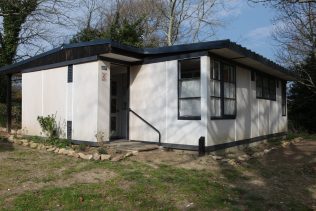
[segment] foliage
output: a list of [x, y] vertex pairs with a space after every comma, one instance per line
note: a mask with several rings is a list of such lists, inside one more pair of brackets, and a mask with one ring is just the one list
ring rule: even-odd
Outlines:
[[[300, 132], [305, 131], [311, 133], [316, 133], [316, 111], [315, 107], [316, 103], [316, 94], [313, 90], [308, 88], [304, 85], [296, 81], [292, 82], [292, 83], [288, 98], [288, 113], [290, 121], [291, 130], [295, 132]], [[316, 59], [313, 53], [309, 57], [304, 64], [294, 68], [304, 69], [304, 71], [308, 72], [314, 81], [316, 81]]]
[[98, 150], [99, 154], [108, 154], [106, 148], [102, 147], [99, 147]]
[[143, 36], [144, 31], [142, 28], [142, 24], [144, 20], [145, 19], [141, 17], [134, 22], [129, 22], [127, 18], [123, 17], [121, 21], [120, 16], [120, 15], [117, 11], [115, 18], [115, 19], [111, 25], [109, 30], [110, 38], [123, 44], [130, 45], [137, 47], [143, 47]]
[[70, 43], [74, 43], [85, 42], [100, 39], [104, 39], [108, 38], [107, 34], [106, 33], [101, 31], [101, 30], [89, 27], [90, 28], [85, 28], [80, 31], [70, 39]]
[[6, 125], [6, 106], [5, 104], [1, 104], [0, 102], [0, 127], [5, 127]]
[[66, 148], [72, 145], [68, 142], [69, 141], [65, 139], [53, 138], [48, 138], [36, 136], [28, 136], [23, 138], [27, 139], [36, 143], [42, 143], [40, 144], [51, 145], [60, 148]]
[[[0, 34], [0, 66], [8, 65], [12, 63], [16, 54], [20, 39], [21, 26], [25, 23], [27, 16], [31, 14], [35, 10], [37, 6], [37, 0], [24, 0], [10, 1], [6, 1], [0, 0], [0, 10], [2, 14], [3, 19], [2, 20], [3, 33]], [[6, 90], [6, 80], [4, 75], [0, 75], [0, 102], [5, 102]]]
[[85, 144], [80, 144], [78, 147], [79, 151], [83, 151], [82, 152], [86, 151], [87, 147]]
[[50, 138], [55, 139], [53, 138], [58, 138], [60, 134], [60, 129], [58, 125], [57, 124], [56, 119], [56, 115], [52, 114], [54, 115], [48, 115], [47, 117], [39, 116], [38, 115], [37, 119], [42, 129], [42, 132]]
[[117, 11], [114, 19], [108, 27], [104, 28], [92, 28], [90, 25], [80, 31], [70, 39], [70, 43], [75, 43], [95, 40], [100, 39], [111, 39], [119, 42], [123, 44], [130, 45], [138, 47], [143, 47], [143, 35], [144, 31], [142, 28], [144, 18], [140, 18], [134, 21], [131, 21], [124, 17], [122, 19]]

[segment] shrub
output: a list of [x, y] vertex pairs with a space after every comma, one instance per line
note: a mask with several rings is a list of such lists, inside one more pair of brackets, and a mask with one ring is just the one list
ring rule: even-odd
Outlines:
[[37, 119], [42, 129], [43, 133], [49, 137], [50, 138], [54, 139], [59, 137], [59, 128], [56, 121], [56, 115], [48, 115], [47, 117], [39, 116], [38, 115]]
[[80, 144], [79, 147], [79, 151], [86, 151], [86, 145], [84, 144]]
[[107, 154], [107, 150], [103, 147], [99, 147], [98, 150], [99, 154]]
[[5, 104], [1, 104], [0, 102], [0, 127], [5, 127], [6, 125], [6, 106]]
[[70, 146], [71, 146], [71, 142], [70, 144], [66, 139], [50, 138], [46, 138], [37, 136], [25, 136], [21, 138], [24, 139], [26, 139], [33, 142], [38, 143], [44, 144], [47, 145], [51, 145], [60, 148], [66, 148]]

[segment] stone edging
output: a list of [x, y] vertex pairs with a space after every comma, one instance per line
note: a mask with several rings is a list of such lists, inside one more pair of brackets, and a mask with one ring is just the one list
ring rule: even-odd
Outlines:
[[71, 157], [78, 158], [85, 160], [105, 161], [109, 160], [114, 162], [119, 161], [120, 161], [126, 158], [137, 154], [138, 152], [137, 151], [133, 152], [128, 152], [125, 154], [121, 154], [114, 156], [107, 154], [101, 154], [97, 153], [91, 154], [87, 154], [82, 152], [78, 152], [78, 153], [74, 150], [72, 149], [60, 148], [50, 145], [45, 145], [40, 143], [36, 143], [28, 140], [26, 139], [17, 139], [13, 135], [9, 136], [8, 141], [15, 144], [20, 145], [34, 149], [44, 150], [48, 152], [52, 152], [57, 154], [64, 155]]
[[228, 154], [224, 156], [220, 156], [212, 154], [209, 155], [213, 160], [220, 161], [224, 163], [227, 163], [231, 165], [237, 165], [241, 163], [249, 160], [249, 159], [262, 157], [263, 155], [267, 154], [271, 151], [282, 147], [285, 148], [286, 148], [292, 144], [301, 142], [303, 139], [302, 137], [298, 137], [291, 140], [285, 140], [281, 141], [281, 145], [279, 146], [272, 147], [268, 149], [264, 149], [263, 151], [259, 152], [255, 152], [251, 155], [245, 154], [237, 156], [236, 156], [233, 154]]

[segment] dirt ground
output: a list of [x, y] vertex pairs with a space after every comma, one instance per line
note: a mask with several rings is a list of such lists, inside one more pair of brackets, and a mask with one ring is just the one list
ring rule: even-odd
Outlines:
[[[122, 164], [140, 163], [155, 169], [159, 169], [162, 165], [172, 166], [178, 168], [192, 170], [199, 170], [214, 175], [219, 178], [225, 178], [224, 183], [235, 190], [240, 191], [240, 199], [247, 198], [252, 200], [256, 203], [280, 203], [280, 207], [284, 203], [290, 203], [294, 199], [301, 204], [305, 205], [311, 210], [316, 210], [316, 140], [304, 140], [300, 142], [291, 144], [284, 147], [279, 145], [274, 149], [260, 157], [251, 159], [247, 161], [238, 163], [235, 166], [225, 162], [215, 160], [209, 155], [199, 157], [196, 152], [181, 151], [177, 150], [173, 151], [157, 150], [140, 153], [123, 161]], [[113, 171], [119, 167], [113, 166], [109, 169], [99, 166], [98, 162], [92, 161], [84, 161], [70, 157], [49, 153], [45, 151], [35, 150], [0, 140], [0, 211], [1, 209], [1, 199], [3, 204], [10, 204], [17, 196], [30, 191], [35, 191], [50, 187], [58, 187], [60, 188], [69, 187], [75, 184], [96, 184], [108, 181], [114, 178], [121, 177], [117, 174], [123, 170]], [[129, 185], [131, 181], [125, 181], [120, 185], [123, 187]], [[295, 211], [301, 208], [293, 206]]]

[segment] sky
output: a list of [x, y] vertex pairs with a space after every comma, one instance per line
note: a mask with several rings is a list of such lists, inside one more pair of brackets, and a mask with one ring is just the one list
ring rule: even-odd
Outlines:
[[246, 0], [232, 0], [232, 9], [225, 11], [224, 15], [226, 20], [223, 28], [219, 29], [214, 39], [228, 39], [242, 45], [242, 46], [254, 51], [271, 60], [276, 60], [275, 53], [275, 45], [271, 36], [271, 31], [272, 33], [274, 27], [271, 23], [271, 21], [276, 14], [274, 8], [266, 7], [260, 4], [256, 4], [250, 3]]

